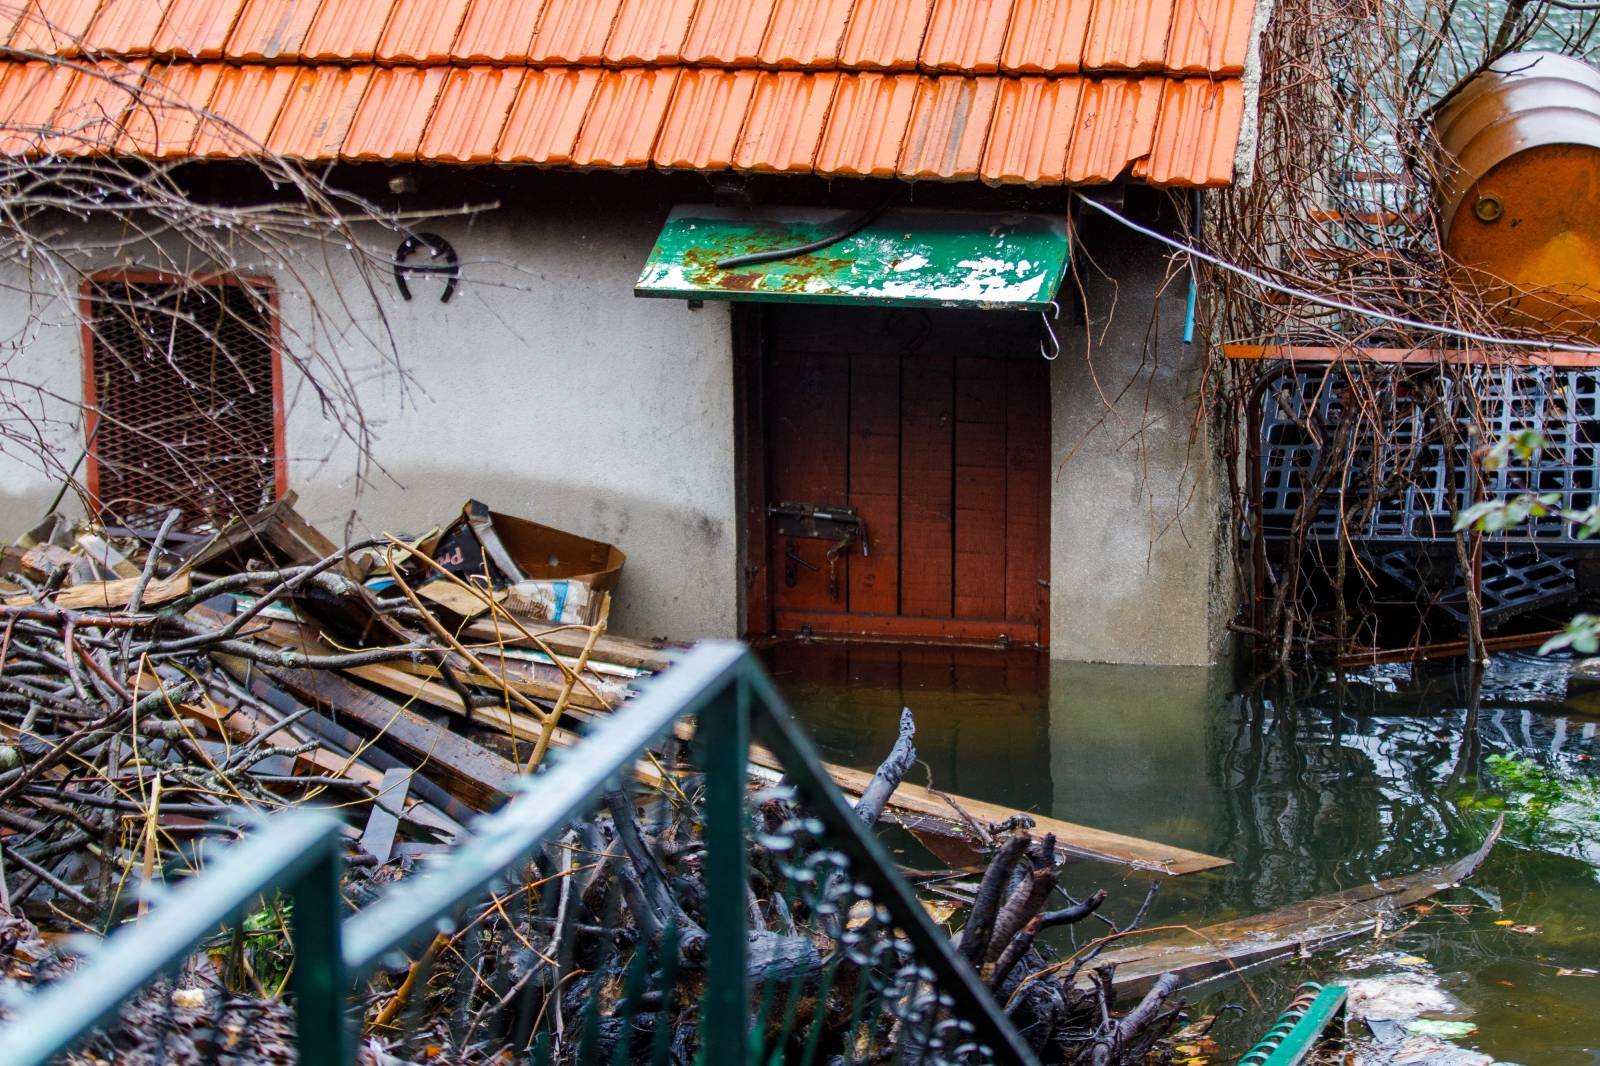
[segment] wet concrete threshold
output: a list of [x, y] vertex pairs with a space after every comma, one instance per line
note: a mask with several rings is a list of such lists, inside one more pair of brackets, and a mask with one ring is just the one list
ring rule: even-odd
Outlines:
[[[1391, 997], [1375, 1009], [1402, 1015], [1419, 1001], [1421, 1018], [1399, 1018], [1369, 1061], [1600, 1066], [1600, 821], [1587, 798], [1600, 770], [1600, 693], [1569, 677], [1569, 664], [1516, 653], [1496, 657], [1475, 694], [1468, 672], [1450, 665], [1393, 665], [1303, 677], [1293, 684], [1249, 685], [1225, 669], [1160, 669], [1053, 663], [1034, 652], [788, 643], [767, 652], [777, 680], [830, 759], [870, 768], [891, 744], [902, 704], [918, 714], [919, 783], [1229, 858], [1236, 865], [1164, 883], [1146, 924], [1201, 925], [1252, 915], [1306, 898], [1417, 870], [1473, 851], [1500, 809], [1509, 813], [1505, 839], [1470, 884], [1450, 891], [1404, 926], [1199, 995], [1200, 1013], [1234, 1003], [1211, 1034], [1221, 1046], [1211, 1061], [1235, 1061], [1304, 980], [1357, 982], [1369, 997]], [[1104, 886], [1125, 918], [1143, 898], [1148, 881], [1133, 871], [1086, 862], [1070, 868], [1063, 882], [1076, 896]], [[1550, 772], [1577, 780], [1582, 804], [1529, 813], [1529, 795]], [[1524, 760], [1534, 781], [1495, 775], [1498, 759]]]

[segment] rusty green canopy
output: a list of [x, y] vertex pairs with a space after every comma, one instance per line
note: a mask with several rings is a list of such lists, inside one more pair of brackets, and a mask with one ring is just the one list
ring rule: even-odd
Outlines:
[[[853, 210], [789, 207], [726, 208], [707, 205], [681, 205], [672, 211], [634, 289], [640, 297], [916, 307], [928, 306], [1041, 311], [1048, 309], [1066, 272], [1070, 251], [1066, 217], [1041, 214], [895, 208], [872, 216]], [[733, 257], [800, 247], [852, 230], [849, 236], [816, 251], [768, 262], [725, 268], [718, 265]]]

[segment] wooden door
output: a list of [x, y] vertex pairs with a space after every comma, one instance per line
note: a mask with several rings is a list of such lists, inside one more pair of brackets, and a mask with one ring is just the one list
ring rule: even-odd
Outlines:
[[1047, 643], [1049, 471], [1048, 368], [1039, 358], [789, 350], [780, 341], [770, 347], [763, 375], [765, 501], [854, 507], [868, 526], [867, 552], [857, 543], [830, 561], [828, 541], [782, 536], [766, 522], [765, 561], [773, 632], [915, 640], [1005, 641], [1040, 645]]

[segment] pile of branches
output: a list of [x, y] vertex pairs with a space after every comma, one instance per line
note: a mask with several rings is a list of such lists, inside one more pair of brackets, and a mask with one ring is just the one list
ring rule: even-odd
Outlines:
[[[631, 646], [594, 626], [544, 627], [497, 615], [494, 641], [415, 591], [432, 566], [425, 543], [380, 538], [332, 548], [284, 506], [272, 518], [185, 544], [173, 516], [137, 543], [91, 534], [6, 553], [0, 596], [0, 962], [12, 987], [48, 982], [77, 966], [62, 933], [109, 934], [160, 895], [159, 885], [202, 870], [207, 852], [248, 832], [268, 811], [308, 803], [345, 812], [352, 844], [342, 891], [349, 907], [365, 907], [422, 860], [470, 838], [463, 825], [516, 790], [516, 779], [626, 694], [597, 665], [597, 651], [618, 657]], [[700, 1041], [710, 892], [706, 889], [703, 784], [688, 746], [675, 741], [641, 766], [642, 783], [618, 791], [414, 958], [374, 975], [362, 989], [363, 1055], [369, 1062], [491, 1063], [528, 1051], [562, 1062], [649, 1061], [664, 1047], [672, 1062], [692, 1063]], [[916, 1061], [939, 1061], [925, 1034], [948, 1022], [948, 1011], [898, 929], [862, 890], [792, 788], [751, 775], [748, 917], [752, 1023], [773, 1054], [872, 1061], [909, 1046]], [[981, 868], [912, 874], [961, 930], [953, 942], [1045, 1063], [1139, 1063], [1179, 1016], [1168, 978], [1135, 1003], [1121, 1003], [1098, 954], [1141, 921], [1150, 899], [1123, 928], [1101, 915], [1106, 895], [1066, 896], [1055, 842], [1014, 823], [985, 827], [992, 850]], [[284, 999], [295, 962], [286, 902], [268, 898], [234, 928], [217, 932], [170, 983], [150, 989], [83, 1050], [86, 1060], [284, 1062], [294, 1030]], [[874, 827], [915, 758], [910, 711], [899, 740], [856, 806], [863, 824]], [[1059, 929], [1104, 922], [1107, 932], [1066, 957]], [[537, 670], [514, 657], [512, 644], [543, 651]], [[368, 591], [375, 574], [394, 584], [382, 597]]]

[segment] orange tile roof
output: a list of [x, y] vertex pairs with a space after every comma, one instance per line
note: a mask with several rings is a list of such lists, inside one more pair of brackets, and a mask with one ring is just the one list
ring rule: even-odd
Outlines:
[[[0, 33], [11, 53], [0, 50], [0, 152], [113, 151], [173, 158], [238, 156], [268, 150], [296, 158], [714, 170], [1040, 185], [1140, 180], [1170, 186], [1227, 184], [1245, 113], [1243, 76], [1256, 8], [1255, 0], [31, 0]], [[79, 57], [129, 72], [156, 62], [144, 83], [161, 91], [146, 107], [122, 107], [116, 86], [96, 86]], [[203, 121], [184, 102], [216, 113]]]

